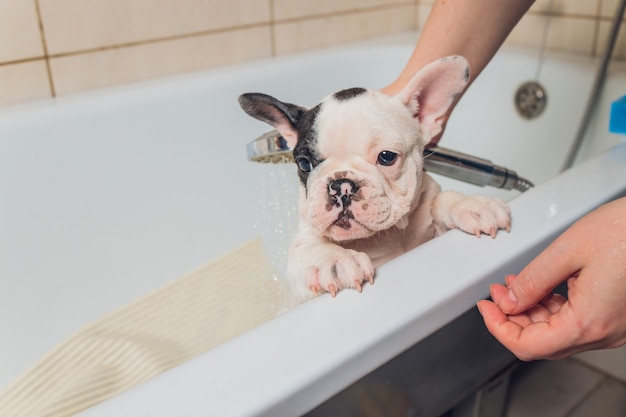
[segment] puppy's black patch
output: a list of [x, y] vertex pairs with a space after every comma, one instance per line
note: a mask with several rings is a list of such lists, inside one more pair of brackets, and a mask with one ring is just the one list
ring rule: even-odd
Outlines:
[[367, 90], [363, 88], [360, 88], [356, 87], [358, 88], [353, 88], [342, 90], [338, 92], [336, 92], [333, 96], [336, 100], [341, 101], [348, 100], [358, 96], [366, 92]]
[[306, 109], [300, 106], [280, 101], [273, 97], [262, 93], [246, 93], [239, 96], [238, 100], [241, 107], [245, 112], [251, 116], [267, 123], [275, 127], [278, 124], [286, 124], [294, 126], [306, 111]]
[[[293, 157], [296, 162], [299, 158], [307, 158], [311, 164], [313, 169], [323, 161], [317, 151], [317, 133], [315, 127], [317, 117], [321, 108], [320, 103], [318, 105], [307, 111], [299, 120], [296, 126], [298, 135], [298, 141], [293, 150]], [[305, 189], [309, 173], [299, 170], [298, 173], [300, 179]]]

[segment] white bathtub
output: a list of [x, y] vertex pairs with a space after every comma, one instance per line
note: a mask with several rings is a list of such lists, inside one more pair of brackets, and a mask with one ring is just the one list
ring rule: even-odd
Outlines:
[[[240, 112], [236, 99], [241, 92], [259, 91], [308, 106], [334, 90], [354, 86], [381, 87], [396, 75], [408, 57], [417, 35], [405, 34], [342, 47], [19, 106], [0, 109], [0, 390], [79, 328], [256, 237], [258, 217], [258, 167], [246, 161], [245, 144], [269, 128]], [[611, 66], [609, 83], [583, 149], [585, 162], [561, 175], [557, 175], [574, 135], [594, 74], [594, 61], [584, 57], [548, 56], [540, 81], [546, 85], [549, 97], [546, 113], [532, 122], [519, 119], [511, 103], [515, 88], [535, 74], [537, 50], [507, 48], [496, 57], [457, 107], [441, 145], [479, 156], [511, 169], [539, 185], [521, 196], [518, 192], [482, 189], [443, 178], [443, 187], [487, 193], [509, 198], [514, 220], [511, 233], [480, 239], [453, 231], [379, 268], [375, 284], [361, 293], [343, 291], [334, 299], [324, 295], [114, 398], [81, 413], [85, 416], [293, 416], [302, 414], [463, 314], [488, 293], [488, 284], [516, 272], [569, 224], [601, 203], [626, 193], [626, 148], [619, 137], [606, 133], [609, 101], [626, 93], [625, 66]]]

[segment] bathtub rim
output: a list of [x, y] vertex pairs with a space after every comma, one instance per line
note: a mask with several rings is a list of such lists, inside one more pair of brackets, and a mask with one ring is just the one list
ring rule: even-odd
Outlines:
[[[579, 165], [511, 201], [514, 224], [511, 234], [500, 233], [496, 240], [475, 238], [457, 231], [452, 231], [381, 267], [374, 287], [365, 286], [363, 293], [343, 292], [334, 300], [324, 295], [217, 348], [80, 414], [85, 417], [147, 412], [154, 416], [180, 415], [263, 416], [289, 416], [302, 414], [451, 321], [473, 307], [476, 301], [488, 296], [488, 284], [520, 269], [555, 237], [576, 220], [599, 205], [626, 194], [626, 144], [622, 144], [601, 155]], [[431, 288], [420, 284], [406, 273], [422, 260], [427, 261], [443, 249], [459, 255], [456, 262], [424, 266], [424, 275], [446, 277], [450, 285]], [[486, 255], [500, 260], [487, 268], [477, 266]], [[428, 290], [430, 296], [426, 297], [415, 290]], [[458, 277], [467, 270], [474, 272], [464, 277]], [[455, 292], [446, 291], [448, 286], [458, 288]], [[534, 236], [536, 230], [541, 230], [541, 237]]]
[[[340, 385], [345, 386], [353, 377], [366, 372], [368, 368], [376, 367], [375, 363], [385, 356], [393, 355], [394, 350], [401, 349], [397, 345], [389, 346], [390, 340], [409, 346], [413, 340], [422, 340], [420, 335], [430, 334], [432, 328], [436, 327], [449, 316], [455, 316], [458, 311], [473, 307], [473, 303], [466, 300], [477, 295], [482, 298], [486, 293], [487, 286], [481, 284], [480, 289], [471, 284], [466, 289], [472, 296], [460, 295], [460, 301], [454, 298], [454, 311], [449, 310], [431, 300], [433, 321], [423, 326], [413, 322], [398, 323], [385, 334], [379, 335], [373, 339], [380, 352], [364, 352], [344, 363], [336, 363], [326, 364], [324, 369], [308, 370], [309, 376], [298, 379], [301, 385], [288, 387], [294, 394], [293, 403], [282, 403], [282, 396], [278, 389], [271, 389], [262, 381], [246, 377], [252, 367], [245, 368], [255, 356], [246, 357], [246, 362], [239, 365], [240, 371], [237, 377], [231, 374], [235, 370], [219, 360], [237, 363], [229, 352], [219, 353], [234, 346], [246, 350], [248, 344], [260, 340], [258, 335], [267, 331], [264, 325], [210, 352], [203, 356], [169, 372], [114, 399], [97, 406], [80, 415], [108, 415], [114, 410], [123, 415], [128, 414], [130, 409], [143, 414], [154, 399], [150, 397], [155, 392], [160, 392], [160, 387], [170, 387], [176, 391], [176, 396], [158, 395], [159, 399], [166, 400], [160, 406], [164, 414], [158, 414], [159, 407], [154, 407], [153, 415], [179, 415], [180, 411], [177, 407], [184, 402], [192, 405], [198, 405], [198, 398], [207, 397], [207, 392], [186, 395], [183, 384], [203, 385], [208, 390], [213, 390], [218, 400], [209, 411], [209, 415], [293, 415], [310, 406]], [[296, 310], [300, 317], [309, 319], [320, 310], [324, 310], [325, 316], [333, 317], [332, 312], [345, 312], [349, 306], [359, 306], [365, 304], [376, 306], [374, 294], [380, 294], [379, 287], [383, 286], [384, 279], [380, 278], [373, 289], [366, 287], [363, 294], [342, 294], [338, 300], [328, 300], [324, 297]], [[38, 103], [28, 103], [24, 106], [45, 107], [77, 102], [86, 96], [99, 97], [100, 94], [109, 94], [112, 89], [106, 89], [78, 94]], [[381, 268], [379, 274], [392, 275], [394, 271], [402, 269], [405, 262], [404, 257]], [[196, 375], [194, 368], [204, 369], [211, 364], [210, 369], [219, 370], [216, 381], [202, 379], [204, 375]], [[253, 397], [242, 402], [240, 394], [243, 383], [247, 384], [248, 391], [259, 390]], [[518, 201], [531, 197], [523, 196], [512, 201], [511, 205], [515, 208], [514, 215], [531, 203], [522, 203]], [[278, 318], [275, 323], [269, 322], [267, 327], [280, 326], [279, 334], [291, 327], [282, 323], [290, 318]], [[149, 88], [155, 84], [159, 84], [163, 80], [149, 80], [131, 88]], [[259, 373], [272, 374], [273, 368], [258, 364]], [[292, 372], [303, 364], [294, 360], [286, 371]], [[5, 111], [9, 113], [15, 110], [18, 115], [23, 109], [22, 105]], [[197, 76], [204, 76], [208, 73], [225, 71], [229, 69], [213, 69]], [[177, 381], [172, 385], [163, 380], [172, 375]], [[446, 242], [454, 243], [456, 237], [443, 236]], [[130, 86], [120, 86], [113, 89], [122, 92]], [[174, 81], [190, 75], [173, 76]], [[293, 332], [301, 337], [300, 329], [295, 328]], [[200, 408], [190, 411], [191, 416], [194, 411], [202, 415]], [[423, 247], [428, 251], [437, 251], [429, 246]], [[324, 380], [314, 377], [324, 373]], [[450, 233], [451, 236], [465, 236], [458, 233]], [[601, 201], [605, 196], [596, 198], [595, 203]], [[401, 338], [400, 332], [411, 333]], [[466, 237], [462, 237], [462, 241], [473, 242]], [[549, 206], [542, 206], [545, 211], [550, 210]], [[273, 351], [268, 351], [267, 356], [272, 357]], [[219, 395], [226, 391], [232, 395]], [[407, 38], [398, 37], [403, 43]], [[0, 117], [5, 116], [4, 112], [0, 110]], [[224, 387], [229, 383], [230, 392]], [[378, 318], [379, 322], [384, 322], [384, 318]], [[491, 274], [496, 277], [497, 270]], [[267, 359], [260, 357], [259, 362]], [[318, 341], [312, 338], [312, 344]], [[427, 255], [419, 258], [428, 259]], [[312, 391], [306, 392], [308, 386]], [[593, 207], [589, 203], [586, 208]], [[433, 244], [438, 248], [441, 244]], [[352, 369], [358, 365], [358, 370]], [[495, 279], [482, 282], [491, 282]]]

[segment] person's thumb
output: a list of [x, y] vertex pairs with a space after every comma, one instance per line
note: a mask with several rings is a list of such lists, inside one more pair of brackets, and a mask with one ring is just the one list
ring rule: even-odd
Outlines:
[[518, 314], [525, 311], [539, 303], [542, 299], [552, 292], [554, 288], [577, 272], [580, 267], [573, 256], [572, 252], [568, 250], [568, 243], [560, 238], [555, 241], [531, 262], [516, 276], [507, 277], [507, 286], [493, 286], [492, 291], [492, 299], [505, 314]]

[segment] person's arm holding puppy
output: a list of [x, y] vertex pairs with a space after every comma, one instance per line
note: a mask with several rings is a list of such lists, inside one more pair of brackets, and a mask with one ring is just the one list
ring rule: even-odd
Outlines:
[[429, 15], [413, 53], [404, 69], [395, 81], [381, 90], [387, 94], [394, 95], [402, 89], [417, 71], [429, 63], [446, 56], [457, 55], [465, 56], [470, 65], [470, 83], [477, 77], [494, 55], [510, 32], [535, 0], [436, 0]]
[[[405, 67], [395, 81], [380, 90], [386, 94], [395, 95], [403, 88], [417, 71], [429, 63], [446, 56], [461, 55], [468, 60], [470, 68], [470, 78], [466, 89], [482, 71], [497, 51], [513, 28], [534, 2], [534, 0], [436, 0], [421, 32], [415, 48]], [[430, 144], [435, 145], [440, 139], [449, 116], [455, 106], [456, 101], [450, 108], [442, 123], [442, 132], [431, 139]], [[457, 99], [461, 99], [462, 93]]]
[[[498, 340], [520, 358], [525, 360], [562, 358], [586, 350], [617, 347], [626, 344], [626, 197], [622, 197], [597, 209], [584, 217], [568, 229], [516, 276], [506, 277], [506, 285], [494, 284], [490, 288], [493, 301], [481, 300], [478, 306], [488, 329]], [[405, 68], [393, 83], [381, 90], [393, 96], [407, 83], [408, 78], [427, 63], [448, 55], [462, 55], [469, 61], [471, 74], [470, 83], [477, 77], [491, 59], [515, 25], [533, 3], [529, 0], [436, 0], [411, 57]], [[568, 281], [568, 299], [551, 293], [563, 281]], [[440, 136], [432, 138], [431, 144], [436, 144]]]

